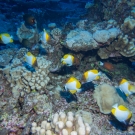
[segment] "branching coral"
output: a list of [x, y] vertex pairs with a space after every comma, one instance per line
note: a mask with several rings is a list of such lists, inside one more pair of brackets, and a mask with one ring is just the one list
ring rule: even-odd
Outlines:
[[63, 135], [78, 135], [76, 134], [81, 135], [89, 135], [91, 131], [91, 128], [89, 124], [84, 122], [83, 118], [84, 117], [79, 114], [75, 114], [72, 112], [68, 112], [67, 114], [64, 112], [54, 113], [52, 120], [51, 118], [51, 123], [50, 123], [46, 121], [42, 121], [40, 125], [36, 125], [38, 124], [34, 122], [32, 124], [32, 129], [31, 127], [32, 133], [33, 133], [37, 135], [39, 134], [40, 135], [45, 135], [43, 134], [50, 135], [58, 135], [56, 134]]
[[8, 81], [9, 82], [10, 82], [11, 87], [15, 87], [16, 85], [16, 89], [23, 89], [27, 91], [28, 92], [30, 92], [30, 90], [35, 90], [33, 89], [39, 90], [43, 90], [46, 86], [48, 83], [50, 79], [48, 76], [49, 71], [49, 67], [51, 63], [51, 62], [43, 57], [38, 57], [37, 59], [37, 63], [36, 72], [32, 73], [26, 69], [22, 66], [18, 66], [16, 67], [14, 63], [12, 63], [13, 67], [9, 66], [7, 66], [7, 67], [3, 69], [3, 73], [4, 73]]

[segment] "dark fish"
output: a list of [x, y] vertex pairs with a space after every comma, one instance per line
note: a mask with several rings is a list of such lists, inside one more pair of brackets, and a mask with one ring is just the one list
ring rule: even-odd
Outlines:
[[73, 65], [72, 67], [71, 65], [70, 67], [65, 65], [63, 66], [59, 69], [56, 71], [52, 73], [62, 75], [68, 74], [72, 74], [74, 69]]
[[47, 51], [41, 46], [39, 48], [39, 53], [42, 55], [47, 55]]
[[28, 62], [23, 62], [24, 67], [28, 70], [32, 72], [35, 72], [36, 71], [34, 67], [31, 67], [33, 66], [27, 63]]
[[92, 83], [92, 82], [88, 82], [81, 85], [81, 92], [84, 92], [89, 90], [92, 89], [94, 90], [95, 84]]
[[68, 91], [60, 91], [60, 95], [63, 99], [64, 97], [68, 103], [72, 102], [73, 101], [77, 102], [77, 96], [74, 94], [72, 94]]
[[125, 94], [126, 93], [123, 93], [118, 87], [114, 88], [116, 89], [116, 91], [121, 98], [125, 101], [128, 102], [127, 97]]
[[126, 131], [128, 127], [128, 123], [126, 126], [124, 123], [120, 122], [112, 115], [110, 115], [110, 119], [109, 120], [110, 124], [116, 128], [117, 130]]

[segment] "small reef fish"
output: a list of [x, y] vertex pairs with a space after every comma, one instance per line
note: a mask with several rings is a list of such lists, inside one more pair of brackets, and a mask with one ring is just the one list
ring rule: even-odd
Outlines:
[[34, 67], [33, 67], [29, 64], [27, 62], [23, 62], [24, 67], [28, 70], [32, 72], [35, 72], [36, 71]]
[[36, 57], [35, 56], [30, 53], [32, 52], [27, 52], [27, 54], [25, 56], [24, 61], [26, 62], [23, 62], [24, 67], [28, 70], [32, 72], [35, 72], [36, 71], [34, 67], [36, 65], [37, 61]]
[[90, 82], [94, 80], [98, 80], [100, 78], [101, 72], [97, 71], [99, 70], [94, 69], [93, 70], [89, 70], [84, 73], [83, 76], [83, 78], [87, 81], [85, 82]]
[[45, 45], [50, 39], [50, 35], [45, 31], [47, 30], [43, 29], [43, 33], [41, 39], [41, 40]]
[[75, 94], [77, 92], [81, 92], [81, 84], [78, 79], [74, 78], [75, 77], [70, 77], [67, 81], [65, 85], [65, 90], [70, 92], [71, 94]]
[[105, 63], [101, 62], [100, 61], [100, 66], [103, 66], [106, 70], [113, 71], [114, 71], [115, 68], [114, 68], [113, 64], [112, 64], [108, 62], [103, 62]]
[[81, 84], [78, 79], [74, 78], [75, 77], [70, 77], [67, 81], [65, 85], [65, 90], [67, 91], [60, 91], [60, 93], [61, 97], [65, 98], [68, 103], [72, 102], [73, 101], [77, 101], [77, 98], [76, 93], [84, 92], [91, 89], [94, 89], [94, 84], [91, 82], [85, 83], [81, 85]]
[[36, 24], [36, 20], [34, 16], [31, 14], [24, 14], [23, 17], [24, 22], [25, 20], [25, 25], [28, 26], [32, 26]]
[[27, 52], [26, 56], [25, 54], [25, 62], [26, 62], [30, 65], [32, 66], [36, 64], [37, 60], [35, 56], [30, 52]]
[[73, 101], [77, 101], [77, 97], [75, 93], [78, 92], [82, 91], [81, 90], [80, 87], [81, 89], [81, 83], [79, 82], [80, 81], [73, 77], [70, 77], [67, 81], [65, 85], [65, 90], [67, 91], [60, 91], [60, 96], [66, 99], [67, 102], [69, 103]]
[[77, 102], [77, 98], [76, 94], [72, 94], [68, 91], [60, 91], [60, 96], [66, 99], [67, 103], [69, 103], [73, 101]]
[[119, 89], [123, 92], [124, 92], [126, 96], [128, 96], [134, 93], [135, 93], [135, 86], [130, 84], [126, 79], [122, 79], [119, 84]]
[[121, 105], [118, 106], [118, 104], [116, 104], [112, 106], [113, 108], [111, 111], [112, 115], [120, 122], [125, 124], [126, 126], [128, 124], [132, 116], [132, 112], [127, 108], [125, 106]]
[[3, 33], [1, 34], [0, 35], [0, 43], [6, 44], [14, 42], [13, 41], [13, 39], [11, 38], [14, 38], [7, 33]]
[[63, 65], [72, 66], [74, 62], [75, 59], [74, 56], [69, 54], [65, 54], [61, 60], [61, 61]]

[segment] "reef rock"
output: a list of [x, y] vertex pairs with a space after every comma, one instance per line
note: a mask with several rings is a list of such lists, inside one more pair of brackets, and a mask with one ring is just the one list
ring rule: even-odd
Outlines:
[[77, 52], [80, 51], [85, 51], [94, 49], [98, 47], [98, 43], [94, 40], [92, 34], [90, 32], [83, 30], [75, 29], [77, 30], [71, 30], [67, 36], [66, 39], [66, 47], [72, 50]]
[[119, 29], [115, 28], [110, 28], [112, 29], [104, 30], [98, 30], [93, 34], [93, 38], [98, 42], [101, 43], [105, 43], [109, 41], [110, 39], [114, 39], [115, 38], [119, 35], [120, 31]]
[[117, 103], [120, 105], [120, 104], [125, 105], [124, 101], [123, 100], [117, 93], [114, 87], [104, 83], [105, 84], [102, 84], [95, 88], [94, 95], [93, 95], [95, 100], [96, 100], [101, 112], [105, 114], [107, 114], [111, 113], [112, 106]]

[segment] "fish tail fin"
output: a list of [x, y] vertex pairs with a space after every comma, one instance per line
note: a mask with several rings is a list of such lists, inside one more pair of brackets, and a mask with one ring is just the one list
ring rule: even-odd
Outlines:
[[71, 101], [76, 101], [77, 103], [77, 98], [75, 94], [72, 94], [68, 91], [60, 91], [60, 95], [63, 99], [64, 97], [68, 103], [73, 102]]
[[98, 76], [101, 76], [102, 74], [102, 72], [100, 72], [99, 71]]
[[115, 104], [111, 107], [116, 108], [118, 107], [118, 103]]
[[135, 93], [135, 85], [129, 85], [129, 90], [134, 93]]
[[100, 61], [99, 64], [101, 66], [105, 65], [104, 64], [104, 63]]

